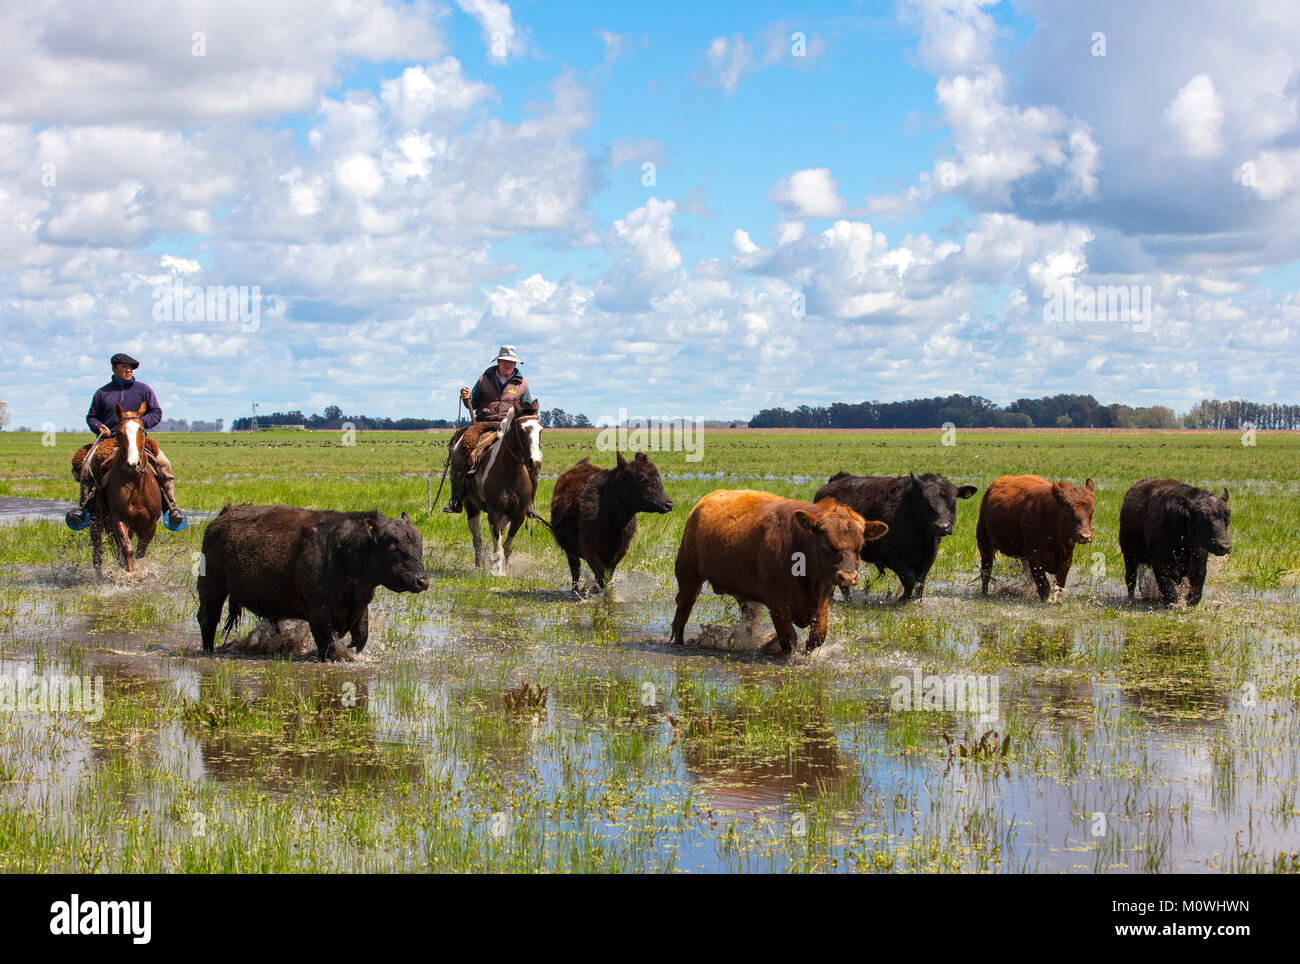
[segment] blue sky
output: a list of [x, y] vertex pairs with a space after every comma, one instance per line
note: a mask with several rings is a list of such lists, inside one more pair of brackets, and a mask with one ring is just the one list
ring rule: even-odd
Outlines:
[[[363, 0], [342, 10], [308, 3], [180, 2], [149, 16], [128, 4], [73, 2], [51, 10], [6, 10], [0, 28], [16, 39], [0, 100], [0, 186], [9, 216], [0, 221], [0, 393], [15, 425], [76, 427], [115, 350], [135, 353], [170, 417], [233, 419], [251, 406], [446, 417], [457, 387], [483, 369], [501, 342], [515, 343], [542, 404], [599, 417], [616, 413], [743, 418], [764, 407], [969, 392], [1001, 401], [1053, 391], [1090, 392], [1104, 401], [1189, 407], [1204, 396], [1295, 402], [1300, 340], [1300, 15], [1262, 2], [1228, 12], [1213, 4], [991, 2], [942, 0], [849, 4], [673, 4], [596, 10], [585, 4]], [[157, 295], [179, 278], [185, 286], [258, 285], [261, 313], [253, 331], [218, 316], [158, 323]], [[1155, 311], [1145, 327], [1079, 312], [1062, 325], [1044, 322], [1044, 304], [1064, 292], [1074, 302], [1109, 286], [1150, 290]], [[642, 184], [644, 162], [655, 162], [655, 184]], [[193, 56], [193, 32], [204, 33], [204, 56]]]

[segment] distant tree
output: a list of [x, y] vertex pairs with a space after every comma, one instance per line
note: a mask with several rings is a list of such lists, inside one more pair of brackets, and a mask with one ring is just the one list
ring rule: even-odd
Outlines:
[[6, 402], [0, 401], [0, 430], [2, 430], [9, 424], [10, 418], [9, 408]]

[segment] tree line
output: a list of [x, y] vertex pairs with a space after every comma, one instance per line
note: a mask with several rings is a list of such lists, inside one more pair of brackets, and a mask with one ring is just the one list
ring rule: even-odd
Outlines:
[[[298, 410], [256, 416], [256, 427], [301, 426], [311, 430], [339, 430], [347, 426], [360, 430], [386, 430], [403, 431], [454, 428], [456, 423], [443, 419], [377, 417], [361, 415], [346, 415], [338, 405], [330, 405], [320, 414], [306, 415]], [[587, 428], [594, 427], [585, 414], [570, 414], [561, 409], [539, 411], [539, 417], [544, 427], [565, 428]], [[234, 431], [249, 431], [253, 428], [254, 416], [236, 418], [231, 426]]]
[[266, 428], [280, 426], [299, 426], [313, 430], [340, 430], [347, 426], [357, 430], [401, 430], [444, 429], [454, 427], [454, 423], [444, 419], [413, 418], [409, 417], [397, 418], [345, 414], [338, 405], [330, 405], [325, 408], [323, 413], [307, 415], [298, 410], [246, 417], [236, 418], [232, 424], [232, 431], [249, 431], [253, 429], [255, 420], [258, 428]]
[[1249, 423], [1260, 429], [1300, 429], [1300, 405], [1267, 404], [1239, 401], [1204, 400], [1182, 417], [1166, 406], [1133, 407], [1116, 403], [1103, 405], [1090, 395], [1061, 394], [1033, 399], [1021, 398], [1004, 407], [984, 397], [957, 394], [895, 402], [834, 403], [824, 407], [802, 405], [794, 409], [776, 408], [763, 409], [748, 421], [751, 428], [936, 428], [948, 423], [960, 428], [1152, 428], [1239, 429]]

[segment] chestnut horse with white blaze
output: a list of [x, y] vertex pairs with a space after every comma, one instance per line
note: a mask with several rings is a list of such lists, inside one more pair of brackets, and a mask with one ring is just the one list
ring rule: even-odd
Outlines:
[[[476, 566], [485, 567], [485, 560], [479, 522], [481, 512], [487, 512], [493, 538], [492, 570], [494, 574], [504, 574], [516, 534], [529, 514], [534, 498], [542, 461], [540, 444], [541, 422], [538, 414], [539, 402], [535, 400], [527, 405], [512, 407], [497, 431], [497, 437], [478, 458], [478, 465], [467, 491], [465, 505], [468, 526], [473, 539]], [[503, 529], [508, 520], [509, 526], [503, 537]]]
[[[146, 439], [142, 419], [148, 405], [142, 403], [138, 411], [124, 411], [117, 405], [119, 421], [114, 432], [114, 450], [109, 458], [93, 502], [90, 531], [93, 563], [97, 573], [102, 571], [103, 535], [106, 526], [115, 539], [120, 564], [129, 572], [134, 572], [135, 558], [144, 559], [154, 536], [162, 510], [161, 493], [148, 461], [154, 443]], [[134, 549], [131, 540], [133, 533], [136, 539]]]

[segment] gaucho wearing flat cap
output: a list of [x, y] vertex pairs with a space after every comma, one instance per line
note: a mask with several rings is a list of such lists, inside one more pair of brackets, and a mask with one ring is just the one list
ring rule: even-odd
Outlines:
[[[115, 353], [110, 360], [113, 378], [94, 393], [85, 421], [91, 431], [101, 438], [115, 433], [119, 420], [117, 409], [138, 411], [143, 403], [145, 412], [141, 420], [146, 431], [154, 427], [162, 420], [162, 411], [157, 398], [150, 386], [136, 379], [133, 372], [141, 363], [125, 353]], [[169, 460], [159, 447], [152, 454], [150, 463], [159, 484], [165, 511], [164, 524], [173, 531], [183, 529], [187, 523], [185, 515], [176, 503], [174, 474]], [[82, 454], [81, 495], [78, 507], [68, 512], [66, 522], [72, 529], [83, 529], [90, 523], [87, 507], [95, 492], [99, 480], [94, 476], [98, 460], [84, 457], [95, 443], [88, 443], [79, 450]]]

